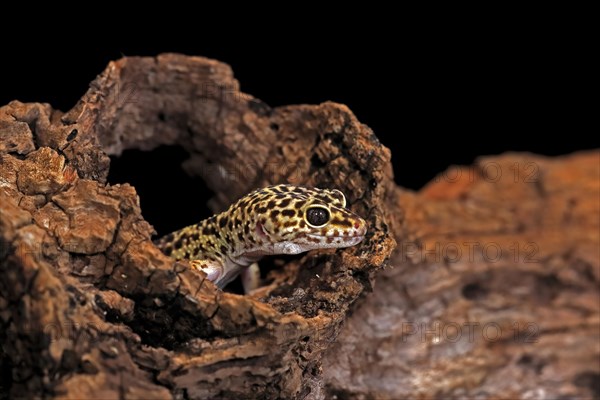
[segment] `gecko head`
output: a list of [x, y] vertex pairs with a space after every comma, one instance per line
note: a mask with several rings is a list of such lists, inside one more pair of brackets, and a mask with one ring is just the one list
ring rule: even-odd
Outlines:
[[365, 220], [346, 208], [346, 200], [344, 195], [340, 190], [298, 187], [289, 185], [279, 185], [265, 189], [275, 190], [275, 196], [267, 200], [269, 205], [268, 211], [257, 218], [256, 231], [257, 235], [272, 245], [275, 254], [295, 254], [314, 249], [347, 247], [355, 245], [362, 241], [367, 231]]

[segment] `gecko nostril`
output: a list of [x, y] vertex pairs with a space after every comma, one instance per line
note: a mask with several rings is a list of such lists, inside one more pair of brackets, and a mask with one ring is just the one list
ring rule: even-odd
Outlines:
[[360, 225], [359, 223], [360, 227], [356, 229], [359, 231], [360, 235], [365, 235], [367, 231], [367, 227], [366, 222], [363, 221]]

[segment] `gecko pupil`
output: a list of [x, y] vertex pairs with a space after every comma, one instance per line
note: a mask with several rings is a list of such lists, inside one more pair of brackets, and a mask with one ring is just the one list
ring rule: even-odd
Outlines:
[[306, 213], [306, 218], [308, 223], [314, 226], [323, 226], [328, 222], [329, 218], [329, 213], [326, 209], [319, 207], [314, 207], [308, 209]]

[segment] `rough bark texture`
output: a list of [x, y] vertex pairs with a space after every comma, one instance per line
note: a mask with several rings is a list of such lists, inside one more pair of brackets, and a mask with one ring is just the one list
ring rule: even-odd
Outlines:
[[389, 210], [403, 210], [407, 235], [400, 242], [389, 264], [395, 267], [378, 275], [374, 291], [350, 318], [324, 358], [323, 369], [329, 392], [345, 398], [440, 398], [563, 399], [600, 397], [600, 153], [584, 152], [554, 159], [526, 154], [513, 154], [481, 158], [472, 168], [451, 168], [418, 193], [409, 193], [398, 189]]
[[[419, 193], [408, 193], [394, 186], [388, 149], [341, 104], [271, 108], [241, 91], [228, 66], [205, 58], [164, 55], [154, 58], [127, 58], [111, 63], [72, 110], [64, 114], [45, 104], [10, 103], [0, 109], [0, 392], [13, 397], [103, 398], [352, 398], [445, 397], [547, 398], [598, 396], [599, 360], [599, 155], [596, 151], [552, 160], [525, 154], [483, 159], [474, 168], [451, 171]], [[128, 149], [151, 149], [164, 144], [180, 144], [190, 155], [183, 168], [203, 178], [215, 195], [208, 203], [217, 212], [253, 188], [280, 182], [338, 188], [345, 192], [351, 208], [369, 221], [369, 236], [358, 246], [341, 251], [311, 252], [269, 272], [272, 283], [252, 298], [219, 291], [199, 273], [162, 255], [151, 243], [152, 228], [144, 219], [134, 187], [106, 184], [110, 156]]]

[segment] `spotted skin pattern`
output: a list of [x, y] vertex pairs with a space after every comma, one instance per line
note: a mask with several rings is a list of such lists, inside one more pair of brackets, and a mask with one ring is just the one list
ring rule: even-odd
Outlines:
[[246, 291], [256, 285], [256, 262], [265, 255], [288, 254], [296, 254], [314, 249], [350, 247], [362, 241], [366, 232], [366, 221], [346, 208], [346, 200], [341, 190], [312, 188], [282, 184], [256, 190], [240, 199], [225, 211], [195, 224], [169, 234], [158, 240], [156, 244], [165, 254], [177, 260], [189, 260], [192, 266], [207, 273], [208, 279], [214, 282], [220, 289], [241, 273]]

